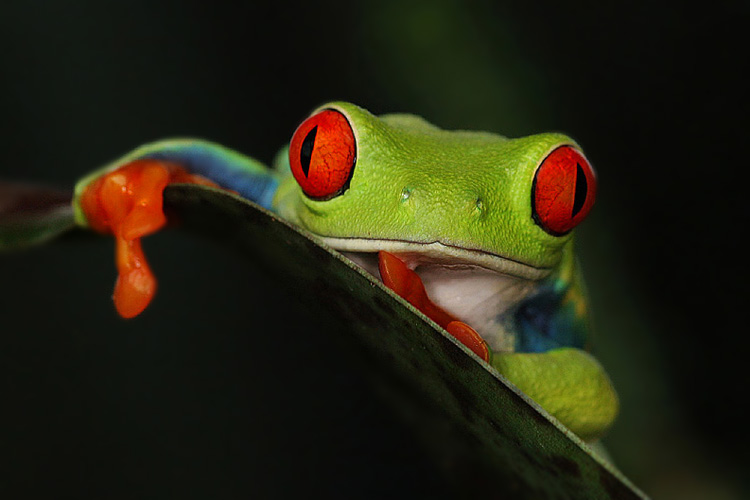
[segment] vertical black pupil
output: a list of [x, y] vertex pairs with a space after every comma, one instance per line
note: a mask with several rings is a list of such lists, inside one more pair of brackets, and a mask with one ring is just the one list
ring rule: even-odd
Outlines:
[[302, 169], [305, 177], [308, 177], [308, 173], [312, 154], [313, 152], [317, 130], [317, 125], [308, 132], [308, 133], [302, 143], [300, 153], [300, 160]]
[[582, 167], [577, 163], [574, 200], [571, 218], [575, 217], [580, 211], [582, 209], [587, 197], [587, 179]]

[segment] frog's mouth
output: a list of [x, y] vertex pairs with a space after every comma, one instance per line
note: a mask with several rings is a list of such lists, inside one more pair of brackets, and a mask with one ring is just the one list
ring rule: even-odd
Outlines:
[[[482, 251], [449, 246], [439, 242], [419, 243], [404, 241], [322, 237], [325, 243], [341, 252], [464, 343], [486, 361], [490, 357], [482, 351], [514, 351], [515, 339], [512, 329], [506, 328], [508, 316], [517, 304], [533, 290], [536, 282], [548, 276], [551, 271]], [[461, 324], [450, 326], [454, 320]]]
[[375, 253], [379, 251], [386, 251], [395, 255], [403, 256], [412, 268], [426, 264], [438, 264], [455, 267], [470, 266], [486, 269], [501, 274], [529, 280], [539, 280], [549, 276], [551, 268], [538, 267], [499, 255], [484, 251], [449, 245], [438, 241], [427, 243], [414, 242], [403, 240], [321, 237], [324, 242], [336, 250], [343, 252], [368, 253]]

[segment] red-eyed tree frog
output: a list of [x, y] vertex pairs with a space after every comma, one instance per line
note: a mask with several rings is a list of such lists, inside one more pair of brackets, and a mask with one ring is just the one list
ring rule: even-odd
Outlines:
[[596, 175], [578, 145], [565, 135], [550, 133], [511, 139], [493, 133], [443, 130], [412, 114], [391, 114], [378, 117], [350, 103], [335, 102], [319, 107], [297, 128], [288, 147], [278, 155], [271, 170], [257, 161], [216, 144], [200, 140], [168, 140], [146, 145], [82, 179], [77, 185], [74, 206], [77, 224], [116, 236], [116, 259], [119, 275], [114, 294], [116, 308], [124, 318], [138, 315], [151, 300], [157, 284], [140, 248], [140, 237], [158, 230], [165, 222], [161, 194], [168, 182], [190, 182], [218, 186], [253, 201], [311, 233], [370, 272], [478, 355], [584, 440], [595, 440], [607, 430], [618, 412], [618, 398], [604, 370], [588, 352], [590, 329], [585, 292], [573, 248], [572, 230], [590, 213], [596, 194]]

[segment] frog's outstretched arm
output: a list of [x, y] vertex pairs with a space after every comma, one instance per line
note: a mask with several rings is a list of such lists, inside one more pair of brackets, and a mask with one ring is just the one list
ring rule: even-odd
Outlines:
[[175, 139], [145, 145], [87, 176], [77, 183], [73, 203], [75, 219], [79, 225], [114, 235], [116, 240], [116, 262], [119, 274], [113, 297], [117, 311], [126, 319], [140, 314], [150, 302], [156, 290], [156, 281], [147, 263], [139, 239], [158, 230], [167, 222], [162, 207], [162, 191], [169, 183], [192, 183], [222, 187], [269, 209], [279, 183], [278, 174], [257, 161], [214, 143], [200, 140]]

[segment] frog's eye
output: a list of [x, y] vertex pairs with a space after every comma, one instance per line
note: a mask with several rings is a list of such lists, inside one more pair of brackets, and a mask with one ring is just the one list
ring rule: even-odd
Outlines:
[[532, 212], [534, 220], [548, 233], [558, 236], [569, 232], [585, 218], [593, 206], [596, 192], [596, 177], [591, 165], [579, 151], [570, 146], [560, 146], [551, 152], [543, 161], [536, 171], [532, 191]]
[[326, 200], [341, 194], [348, 187], [354, 168], [356, 157], [356, 150], [354, 134], [344, 114], [328, 108], [312, 116], [303, 122], [297, 129], [292, 138], [289, 151], [289, 156], [292, 173], [305, 194], [311, 198], [318, 200]]

